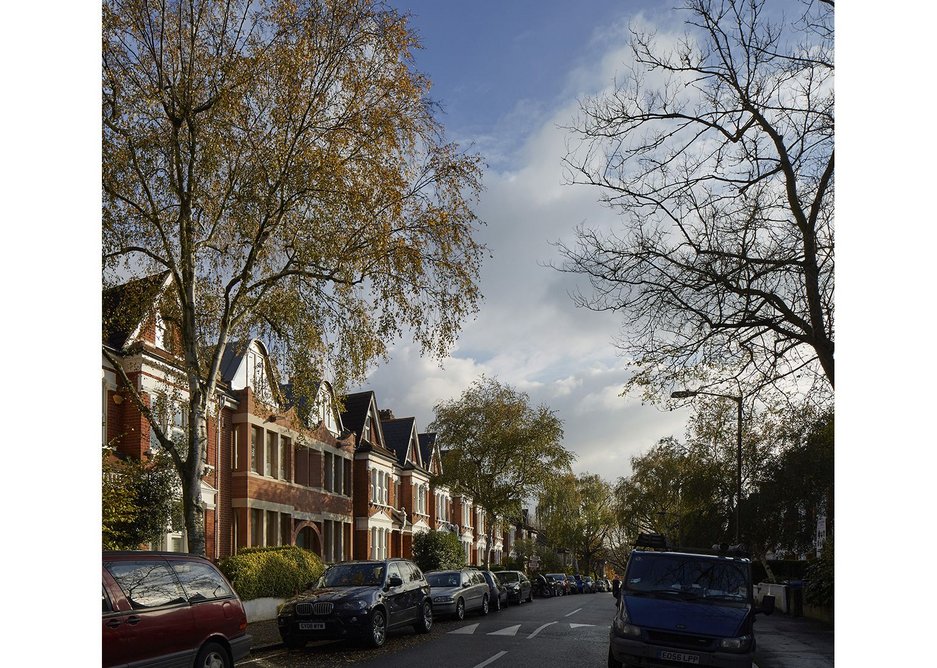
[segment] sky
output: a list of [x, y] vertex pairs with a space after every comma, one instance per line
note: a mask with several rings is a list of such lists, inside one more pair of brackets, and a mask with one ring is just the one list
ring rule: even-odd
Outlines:
[[596, 190], [564, 184], [561, 160], [565, 154], [566, 126], [572, 121], [579, 100], [607, 88], [627, 56], [626, 27], [632, 19], [666, 28], [679, 27], [663, 4], [585, 0], [576, 3], [523, 0], [513, 2], [425, 0], [394, 0], [391, 5], [409, 14], [424, 47], [415, 53], [416, 67], [434, 82], [429, 95], [442, 107], [440, 117], [449, 138], [483, 156], [487, 165], [477, 215], [484, 223], [479, 235], [492, 254], [481, 267], [482, 302], [476, 319], [465, 323], [457, 344], [442, 362], [421, 357], [419, 348], [404, 340], [393, 347], [390, 361], [372, 372], [361, 389], [375, 390], [380, 407], [392, 409], [396, 416], [415, 416], [418, 428], [425, 431], [434, 418], [434, 405], [457, 397], [482, 373], [527, 393], [532, 405], [548, 405], [564, 423], [564, 446], [575, 454], [574, 473], [598, 473], [611, 482], [630, 473], [630, 461], [667, 436], [683, 437], [689, 408], [668, 412], [621, 394], [629, 373], [612, 342], [620, 327], [620, 316], [575, 308], [569, 295], [582, 281], [547, 266], [560, 260], [554, 242], [572, 240], [575, 225], [617, 226], [619, 216], [598, 203]]

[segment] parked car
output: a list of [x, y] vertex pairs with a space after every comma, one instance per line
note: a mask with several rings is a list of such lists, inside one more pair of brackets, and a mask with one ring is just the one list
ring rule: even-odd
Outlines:
[[519, 605], [524, 601], [528, 602], [532, 602], [532, 586], [530, 581], [524, 573], [520, 571], [500, 571], [497, 574], [500, 581], [507, 587], [508, 595], [508, 602], [513, 602]]
[[536, 597], [547, 598], [555, 595], [555, 585], [552, 579], [548, 579], [544, 574], [538, 574], [531, 580], [532, 590], [532, 595]]
[[576, 594], [580, 593], [578, 585], [573, 575], [566, 576], [567, 589], [567, 593], [572, 594]]
[[594, 580], [589, 576], [584, 576], [582, 579], [583, 592], [592, 594], [596, 593], [596, 584]]
[[549, 573], [545, 575], [554, 585], [554, 594], [557, 596], [561, 596], [568, 593], [568, 588], [565, 574], [559, 573]]
[[599, 578], [595, 584], [596, 591], [606, 593], [610, 591], [610, 586], [607, 579], [603, 578]]
[[242, 602], [222, 573], [208, 560], [200, 556], [178, 553], [128, 551], [102, 553], [102, 667], [152, 664], [231, 668], [235, 662], [249, 655], [252, 637], [246, 633], [247, 619]]
[[726, 668], [751, 667], [755, 648], [754, 621], [756, 613], [772, 614], [775, 600], [767, 596], [760, 606], [756, 606], [753, 596], [751, 562], [747, 557], [727, 552], [709, 554], [700, 550], [659, 547], [666, 544], [662, 536], [642, 534], [628, 560], [610, 633], [608, 668], [620, 668], [624, 665], [701, 665]]
[[508, 589], [498, 578], [495, 573], [488, 570], [480, 570], [481, 573], [489, 587], [489, 608], [499, 611], [508, 604]]
[[463, 568], [459, 570], [448, 570], [427, 572], [426, 577], [430, 585], [433, 605], [436, 612], [441, 615], [451, 615], [461, 621], [469, 611], [477, 611], [482, 615], [487, 615], [489, 610], [489, 587], [480, 571], [474, 568]]
[[301, 648], [309, 641], [332, 639], [360, 639], [377, 648], [384, 644], [388, 630], [412, 625], [418, 633], [429, 633], [433, 623], [433, 609], [428, 582], [416, 564], [404, 559], [395, 558], [386, 560], [341, 562], [330, 566], [315, 585], [280, 606], [277, 618], [278, 628], [285, 645], [291, 649]]

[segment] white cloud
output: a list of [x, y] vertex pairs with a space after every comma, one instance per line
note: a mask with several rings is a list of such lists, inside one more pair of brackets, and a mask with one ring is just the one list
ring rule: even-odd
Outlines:
[[632, 398], [619, 396], [628, 376], [612, 342], [620, 327], [619, 315], [576, 309], [567, 293], [587, 287], [581, 278], [543, 266], [559, 260], [552, 242], [572, 239], [576, 224], [603, 227], [617, 225], [618, 215], [598, 203], [596, 189], [564, 185], [562, 158], [566, 153], [567, 132], [563, 130], [577, 110], [577, 98], [606, 89], [630, 52], [626, 48], [621, 24], [598, 32], [588, 49], [604, 49], [592, 59], [598, 67], [570, 69], [565, 97], [548, 107], [543, 102], [523, 100], [485, 138], [475, 137], [478, 148], [495, 147], [497, 170], [488, 170], [477, 214], [487, 223], [480, 234], [493, 256], [482, 268], [482, 291], [485, 296], [477, 320], [465, 324], [456, 349], [441, 363], [421, 358], [416, 347], [402, 343], [392, 350], [392, 361], [370, 374], [367, 387], [376, 391], [380, 407], [393, 409], [397, 416], [414, 415], [421, 430], [433, 420], [433, 405], [457, 397], [483, 372], [528, 393], [534, 405], [547, 404], [564, 421], [565, 445], [578, 456], [573, 470], [596, 472], [611, 481], [630, 472], [630, 458], [645, 451], [664, 436], [683, 436], [687, 412], [666, 413]]

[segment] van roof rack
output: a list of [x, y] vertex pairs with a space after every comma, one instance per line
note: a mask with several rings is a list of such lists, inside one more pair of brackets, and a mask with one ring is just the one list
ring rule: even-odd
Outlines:
[[721, 555], [743, 557], [749, 557], [749, 552], [746, 547], [740, 544], [732, 545], [723, 543], [719, 544], [714, 544], [711, 549]]
[[666, 538], [663, 534], [657, 533], [640, 533], [634, 547], [648, 549], [668, 549]]

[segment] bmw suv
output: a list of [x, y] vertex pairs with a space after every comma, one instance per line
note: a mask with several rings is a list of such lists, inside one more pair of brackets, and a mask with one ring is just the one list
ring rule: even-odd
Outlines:
[[385, 644], [387, 630], [412, 625], [417, 632], [428, 633], [433, 625], [433, 612], [429, 585], [418, 567], [408, 560], [397, 558], [377, 561], [352, 561], [335, 564], [328, 568], [316, 584], [281, 605], [277, 615], [278, 630], [286, 646], [291, 649], [300, 649], [309, 641], [332, 639], [360, 639], [376, 648]]

